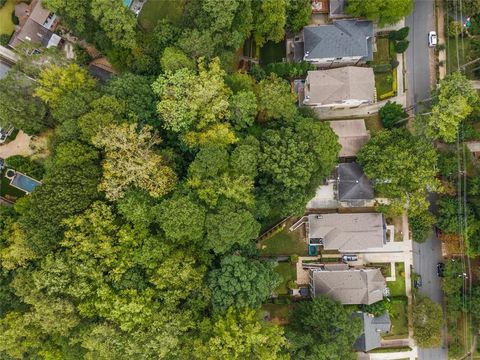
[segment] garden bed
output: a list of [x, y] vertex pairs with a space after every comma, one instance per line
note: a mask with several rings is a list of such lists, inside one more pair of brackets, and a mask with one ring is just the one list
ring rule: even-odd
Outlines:
[[270, 317], [270, 321], [275, 324], [284, 325], [288, 324], [289, 318], [295, 304], [280, 304], [268, 303], [263, 305], [262, 306], [262, 310], [268, 313]]
[[386, 99], [395, 96], [397, 91], [396, 70], [392, 68], [391, 62], [397, 58], [397, 54], [392, 49], [392, 45], [388, 37], [377, 37], [376, 42], [376, 50], [373, 54], [373, 60], [370, 64], [374, 70], [376, 93], [377, 91], [377, 101]]
[[391, 266], [390, 262], [386, 263], [369, 263], [368, 266], [369, 267], [379, 268], [380, 269], [383, 276], [386, 277], [390, 277], [391, 275]]

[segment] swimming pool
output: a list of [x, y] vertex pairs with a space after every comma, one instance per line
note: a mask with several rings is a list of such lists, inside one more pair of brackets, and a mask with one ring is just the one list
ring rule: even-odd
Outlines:
[[132, 4], [133, 0], [123, 0], [124, 5], [129, 8], [130, 8], [131, 4]]
[[41, 184], [40, 182], [28, 176], [18, 172], [16, 172], [15, 175], [10, 182], [10, 185], [19, 189], [27, 193], [31, 193], [35, 188]]

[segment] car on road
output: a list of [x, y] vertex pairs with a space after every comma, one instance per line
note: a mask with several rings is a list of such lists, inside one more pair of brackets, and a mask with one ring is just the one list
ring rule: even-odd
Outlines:
[[437, 266], [437, 275], [440, 277], [444, 277], [444, 272], [445, 264], [443, 263], [438, 263]]
[[434, 47], [436, 46], [438, 41], [436, 32], [434, 31], [430, 31], [428, 34], [428, 46], [430, 47]]
[[358, 260], [358, 256], [356, 255], [344, 255], [343, 254], [342, 259], [344, 262], [352, 261], [356, 261]]

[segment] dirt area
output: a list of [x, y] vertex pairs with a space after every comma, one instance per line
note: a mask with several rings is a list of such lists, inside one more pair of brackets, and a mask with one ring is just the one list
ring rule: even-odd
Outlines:
[[21, 131], [20, 131], [15, 139], [15, 140], [3, 145], [0, 145], [0, 158], [7, 158], [12, 156], [17, 155], [29, 156], [33, 154], [33, 150], [30, 148], [31, 138], [30, 136]]
[[387, 218], [386, 220], [388, 225], [393, 225], [395, 230], [394, 231], [394, 241], [403, 241], [403, 231], [402, 233], [403, 223], [402, 218], [403, 217], [399, 216], [397, 217]]

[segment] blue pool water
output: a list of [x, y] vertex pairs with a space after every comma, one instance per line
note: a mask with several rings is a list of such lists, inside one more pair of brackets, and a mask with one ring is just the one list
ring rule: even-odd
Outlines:
[[317, 255], [317, 246], [315, 246], [309, 245], [308, 250], [308, 252], [309, 256], [313, 256]]
[[134, 0], [123, 0], [123, 2], [126, 7], [130, 7], [133, 1]]
[[12, 179], [10, 184], [28, 193], [31, 193], [37, 186], [41, 184], [40, 182], [22, 174], [17, 172], [14, 178]]

